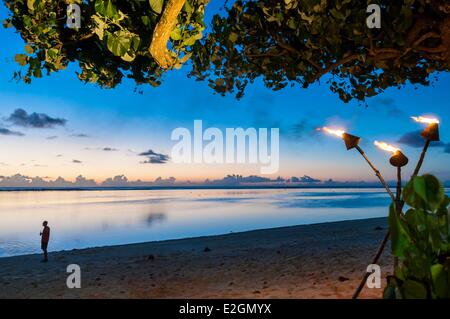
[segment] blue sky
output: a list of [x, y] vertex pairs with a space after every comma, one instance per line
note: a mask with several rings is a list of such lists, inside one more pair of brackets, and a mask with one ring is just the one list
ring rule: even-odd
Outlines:
[[[374, 180], [375, 178], [360, 156], [354, 151], [347, 152], [339, 140], [313, 132], [315, 128], [323, 125], [341, 127], [363, 138], [362, 147], [389, 179], [394, 177], [394, 169], [388, 165], [389, 155], [372, 146], [373, 140], [381, 140], [399, 146], [412, 162], [406, 170], [411, 171], [421, 149], [396, 143], [402, 134], [422, 129], [420, 125], [411, 121], [410, 116], [424, 114], [437, 116], [441, 122], [441, 141], [450, 142], [450, 74], [440, 74], [438, 82], [429, 87], [390, 89], [368, 101], [368, 108], [355, 102], [345, 104], [334, 94], [330, 92], [324, 80], [305, 90], [298, 86], [275, 92], [268, 90], [259, 82], [249, 87], [243, 99], [237, 100], [231, 95], [224, 97], [217, 95], [203, 82], [197, 82], [186, 77], [189, 67], [167, 73], [160, 88], [142, 87], [143, 94], [134, 93], [135, 84], [127, 80], [117, 88], [108, 90], [80, 82], [75, 75], [76, 66], [72, 65], [65, 71], [36, 79], [29, 85], [11, 80], [13, 72], [20, 67], [14, 62], [14, 55], [23, 51], [24, 43], [14, 29], [2, 29], [0, 35], [3, 47], [0, 51], [0, 127], [23, 132], [24, 136], [0, 135], [4, 151], [0, 157], [0, 175], [20, 174], [55, 178], [61, 175], [70, 180], [80, 174], [99, 180], [122, 173], [132, 179], [152, 180], [159, 176], [165, 177], [174, 176], [180, 180], [201, 180], [207, 178], [220, 178], [227, 174], [259, 174], [259, 165], [205, 164], [142, 164], [142, 158], [135, 154], [149, 149], [169, 155], [174, 142], [169, 139], [171, 131], [177, 127], [192, 128], [194, 119], [202, 119], [205, 127], [280, 127], [280, 169], [275, 175], [284, 177], [308, 175], [321, 179], [356, 180]], [[55, 128], [16, 128], [5, 120], [18, 107], [29, 112], [45, 113], [53, 117], [67, 119], [67, 125]], [[442, 146], [431, 149], [423, 170], [434, 173], [446, 180], [450, 180], [449, 155]], [[6, 9], [0, 5], [0, 19], [7, 17]], [[112, 152], [101, 151], [105, 147], [118, 149]], [[88, 135], [82, 138], [73, 135]]]

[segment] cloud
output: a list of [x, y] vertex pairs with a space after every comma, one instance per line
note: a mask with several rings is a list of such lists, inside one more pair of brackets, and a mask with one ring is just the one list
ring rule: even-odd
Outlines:
[[75, 159], [74, 160], [73, 158], [72, 163], [78, 164], [82, 163], [82, 161]]
[[139, 156], [143, 156], [147, 157], [147, 160], [141, 162], [141, 163], [158, 164], [163, 164], [167, 162], [170, 158], [169, 156], [165, 154], [157, 153], [150, 149], [150, 150], [138, 154]]
[[84, 187], [93, 187], [97, 186], [96, 181], [92, 179], [87, 179], [81, 175], [77, 176], [75, 182], [73, 183], [77, 186]]
[[318, 183], [322, 181], [319, 179], [313, 178], [307, 175], [302, 176], [304, 177], [293, 177], [291, 178], [291, 182], [308, 183]]
[[105, 179], [104, 181], [97, 183], [94, 179], [89, 179], [81, 175], [77, 176], [74, 181], [69, 181], [60, 176], [54, 180], [52, 180], [48, 177], [32, 177], [19, 174], [9, 176], [0, 176], [0, 187], [75, 187], [140, 187], [163, 186], [170, 186], [174, 184], [176, 180], [172, 177], [167, 179], [158, 178], [152, 182], [150, 181], [143, 181], [139, 180], [131, 181], [124, 175], [119, 175]]
[[423, 147], [424, 141], [420, 134], [422, 132], [419, 130], [417, 131], [409, 132], [400, 137], [397, 142], [408, 146], [415, 147]]
[[378, 104], [385, 106], [391, 106], [395, 104], [395, 100], [393, 98], [387, 97], [380, 97], [375, 100], [379, 103]]
[[79, 134], [72, 134], [69, 136], [74, 137], [85, 138], [90, 137], [89, 135], [81, 133], [77, 133]]
[[56, 126], [63, 126], [66, 124], [67, 120], [60, 118], [53, 118], [46, 114], [42, 113], [38, 113], [34, 112], [29, 114], [24, 110], [19, 108], [14, 111], [6, 120], [18, 126], [26, 127], [39, 128], [52, 128]]
[[290, 130], [290, 136], [296, 139], [301, 139], [305, 134], [308, 129], [308, 124], [306, 119], [304, 119], [299, 122], [293, 125]]
[[286, 128], [287, 136], [287, 137], [291, 138], [295, 140], [300, 140], [308, 137], [312, 137], [316, 132], [315, 126], [310, 123], [308, 119], [303, 119], [298, 122]]
[[109, 152], [114, 151], [118, 151], [118, 149], [111, 147], [102, 147], [94, 148], [86, 147], [83, 149], [88, 150], [97, 150]]
[[375, 99], [375, 108], [380, 107], [385, 111], [387, 116], [393, 117], [397, 117], [404, 116], [405, 114], [402, 110], [395, 105], [395, 101], [393, 98], [387, 97], [379, 97]]
[[166, 179], [162, 178], [163, 177], [159, 177], [155, 179], [154, 183], [158, 185], [172, 185], [174, 184], [176, 180], [175, 177], [170, 177]]
[[57, 154], [56, 157], [59, 157], [57, 158], [62, 157], [64, 156], [61, 154]]
[[[415, 131], [409, 132], [400, 137], [397, 141], [397, 143], [399, 143], [412, 147], [418, 148], [423, 147], [424, 143], [424, 139], [423, 138], [420, 134], [421, 134], [421, 130], [419, 130]], [[440, 147], [444, 146], [444, 143], [440, 142], [433, 142], [429, 145], [435, 147]]]
[[10, 129], [0, 127], [0, 135], [4, 135], [17, 136], [24, 136], [24, 134], [20, 132], [16, 131], [8, 130]]
[[129, 181], [128, 180], [126, 176], [122, 175], [118, 175], [112, 178], [108, 178], [104, 181], [103, 181], [101, 185], [105, 187], [115, 187], [128, 186]]
[[48, 140], [53, 140], [58, 138], [58, 136], [49, 136], [45, 138]]

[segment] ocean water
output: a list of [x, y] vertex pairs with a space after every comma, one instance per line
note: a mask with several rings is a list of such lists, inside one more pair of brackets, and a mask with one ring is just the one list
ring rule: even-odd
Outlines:
[[42, 220], [47, 220], [51, 229], [50, 251], [77, 249], [91, 247], [220, 234], [250, 230], [304, 224], [387, 216], [388, 212], [389, 198], [382, 189], [191, 189], [185, 190], [174, 189], [170, 190], [100, 190], [78, 191], [8, 191], [0, 192], [0, 257], [40, 252], [40, 235]]

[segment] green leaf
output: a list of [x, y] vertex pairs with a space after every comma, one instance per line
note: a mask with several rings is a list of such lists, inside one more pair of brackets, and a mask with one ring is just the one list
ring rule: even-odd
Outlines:
[[42, 76], [42, 72], [40, 68], [36, 68], [35, 70], [34, 68], [33, 75], [33, 76], [37, 78], [41, 78]]
[[134, 60], [136, 56], [136, 52], [139, 48], [140, 40], [139, 36], [126, 30], [121, 30], [113, 33], [108, 33], [107, 38], [107, 48], [115, 55], [121, 57], [125, 61], [130, 62]]
[[34, 11], [34, 8], [35, 0], [27, 0], [27, 6], [30, 11]]
[[190, 3], [188, 2], [190, 1], [186, 1], [183, 7], [183, 9], [186, 13], [191, 14], [193, 9]]
[[314, 16], [309, 16], [305, 13], [304, 12], [300, 12], [300, 15], [302, 19], [307, 21], [310, 25], [314, 20]]
[[124, 61], [129, 62], [133, 61], [134, 60], [136, 56], [132, 53], [129, 51], [122, 56], [121, 57]]
[[133, 34], [132, 38], [131, 39], [131, 46], [134, 51], [138, 51], [140, 43], [140, 37], [137, 35]]
[[391, 232], [391, 247], [393, 255], [402, 258], [404, 258], [409, 247], [411, 243], [411, 239], [406, 225], [404, 225], [404, 221], [399, 217], [395, 209], [394, 204], [391, 204], [390, 207], [389, 216], [388, 220]]
[[441, 264], [433, 264], [430, 269], [431, 273], [433, 286], [433, 290], [436, 296], [440, 298], [449, 298], [448, 274], [446, 271], [445, 267]]
[[24, 66], [27, 64], [28, 60], [28, 56], [24, 54], [16, 54], [15, 56], [15, 60], [19, 65]]
[[162, 9], [164, 4], [164, 0], [149, 0], [150, 8], [151, 6], [152, 10], [159, 14], [163, 13], [162, 12]]
[[131, 44], [131, 37], [128, 36], [130, 35], [122, 32], [124, 31], [119, 31], [112, 34], [108, 34], [107, 39], [107, 48], [115, 55], [120, 57], [125, 55], [130, 48]]
[[426, 174], [426, 175], [414, 177], [405, 187], [404, 192], [404, 199], [407, 204], [412, 207], [420, 209], [429, 210], [435, 212], [441, 205], [441, 204], [445, 199], [445, 193], [444, 188], [442, 184], [437, 178], [431, 175]]
[[228, 38], [229, 40], [229, 41], [233, 42], [233, 43], [237, 41], [238, 37], [238, 34], [234, 32], [231, 32]]
[[95, 23], [95, 27], [94, 32], [96, 33], [100, 40], [103, 40], [104, 36], [105, 29], [107, 28], [107, 23], [101, 18], [97, 15], [93, 15], [92, 18], [93, 19]]
[[149, 26], [149, 25], [151, 21], [149, 17], [147, 16], [142, 16], [141, 19], [143, 23], [145, 26]]
[[289, 18], [289, 19], [287, 23], [288, 27], [294, 30], [296, 30], [298, 26], [297, 19], [296, 19], [293, 17]]
[[111, 19], [115, 19], [119, 17], [118, 11], [117, 10], [113, 3], [109, 0], [96, 0], [94, 7], [95, 7], [95, 11], [102, 16], [104, 16]]
[[25, 45], [25, 50], [28, 54], [32, 54], [34, 53], [34, 49], [28, 44]]
[[[183, 45], [187, 46], [191, 46], [195, 44], [195, 43], [198, 39], [198, 34], [193, 34], [195, 35], [192, 35], [183, 41]], [[200, 34], [200, 39], [201, 37], [201, 32]]]
[[105, 16], [109, 18], [114, 19], [117, 15], [118, 13], [116, 7], [112, 4], [113, 3], [109, 0], [108, 1], [105, 12]]
[[103, 0], [96, 0], [94, 7], [96, 12], [104, 16], [106, 15], [106, 8], [105, 1]]
[[178, 41], [176, 40], [181, 40], [182, 38], [182, 33], [180, 28], [179, 27], [175, 27], [172, 31], [170, 37], [173, 40]]
[[417, 281], [411, 279], [407, 279], [403, 284], [401, 288], [403, 296], [406, 299], [423, 299], [427, 298], [427, 290], [425, 286], [421, 283]]
[[421, 176], [417, 176], [412, 180], [414, 192], [422, 199], [426, 201], [427, 197], [426, 184], [425, 178]]
[[58, 55], [59, 52], [58, 49], [54, 48], [49, 48], [51, 49], [46, 50], [46, 62], [50, 62], [56, 59]]

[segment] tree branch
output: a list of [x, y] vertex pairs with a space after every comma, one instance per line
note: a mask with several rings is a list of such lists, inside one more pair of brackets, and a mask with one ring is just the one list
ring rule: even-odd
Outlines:
[[338, 67], [347, 63], [358, 59], [360, 55], [361, 54], [352, 54], [332, 64], [325, 68], [320, 69], [311, 79], [306, 82], [306, 86], [315, 82], [316, 81], [325, 74], [328, 73]]
[[91, 38], [96, 34], [94, 33], [91, 33], [84, 35], [77, 39], [68, 41], [64, 41], [62, 44], [63, 46], [68, 45], [73, 45], [83, 41], [87, 40]]
[[171, 68], [176, 62], [176, 58], [171, 55], [167, 47], [170, 35], [177, 22], [177, 18], [182, 9], [184, 4], [185, 4], [186, 0], [169, 0], [166, 5], [163, 12], [161, 17], [154, 30], [151, 44], [149, 48], [149, 52], [158, 64], [161, 67], [165, 69]]
[[[301, 52], [296, 49], [285, 42], [284, 42], [280, 36], [276, 35], [272, 35], [275, 40], [277, 44], [277, 45], [286, 50], [297, 55], [301, 55]], [[306, 59], [306, 61], [316, 68], [316, 70], [320, 70], [322, 69], [321, 66], [316, 63], [310, 59]]]

